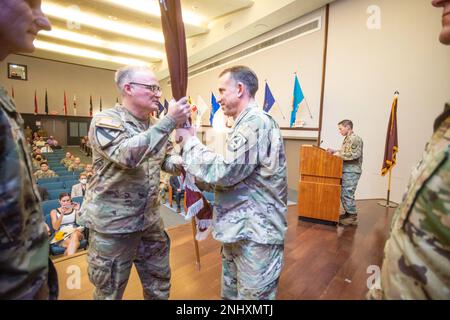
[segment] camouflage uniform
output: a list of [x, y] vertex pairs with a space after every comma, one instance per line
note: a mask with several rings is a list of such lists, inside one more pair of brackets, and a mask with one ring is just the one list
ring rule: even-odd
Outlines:
[[335, 153], [335, 155], [341, 157], [343, 160], [343, 169], [341, 193], [341, 199], [342, 205], [346, 213], [356, 215], [357, 213], [355, 198], [355, 191], [362, 172], [363, 150], [363, 142], [361, 138], [353, 133], [344, 138], [343, 144], [340, 150]]
[[60, 164], [62, 164], [67, 168], [72, 164], [72, 160], [71, 159], [63, 158], [60, 162]]
[[58, 177], [58, 176], [53, 170], [49, 169], [47, 171], [37, 170], [34, 174], [35, 178], [37, 179], [48, 178]]
[[[382, 297], [386, 299], [450, 299], [450, 103], [447, 103], [445, 112], [435, 123], [435, 131], [430, 141], [427, 145], [422, 159], [412, 173], [406, 193], [401, 204], [394, 215], [391, 227], [391, 234], [385, 246], [381, 278]], [[376, 290], [372, 290], [372, 296], [376, 297]]]
[[0, 157], [1, 161], [0, 172], [0, 299], [49, 299], [48, 279], [49, 253], [49, 241], [40, 205], [40, 197], [32, 173], [32, 164], [23, 131], [23, 119], [17, 112], [12, 100], [8, 97], [4, 88], [0, 87], [0, 128], [2, 128], [0, 135]]
[[167, 202], [166, 201], [168, 192], [170, 175], [169, 174], [164, 172], [165, 171], [161, 171], [160, 184], [159, 191], [161, 192], [159, 193], [160, 201], [163, 203]]
[[88, 185], [81, 211], [79, 223], [91, 229], [88, 257], [89, 266], [88, 271], [90, 280], [96, 287], [94, 299], [120, 299], [123, 294], [133, 261], [136, 265], [144, 290], [144, 298], [149, 299], [168, 299], [170, 284], [169, 247], [169, 239], [165, 231], [160, 217], [158, 196], [161, 169], [174, 174], [180, 174], [180, 168], [173, 163], [181, 160], [180, 156], [174, 153], [169, 137], [176, 125], [174, 120], [168, 116], [159, 122], [153, 117], [146, 123], [137, 119], [123, 106], [118, 105], [97, 115], [93, 118], [89, 132], [89, 139], [92, 143], [94, 174]]
[[76, 163], [71, 163], [68, 167], [68, 171], [77, 171], [84, 170], [85, 166], [86, 165], [81, 163], [77, 165]]
[[[224, 157], [210, 151], [195, 137], [190, 139], [184, 147], [183, 160], [186, 170], [202, 183], [213, 185], [215, 192], [215, 200], [213, 226], [213, 237], [222, 243], [222, 297], [226, 299], [275, 299], [277, 285], [283, 262], [284, 238], [287, 227], [286, 217], [287, 207], [287, 189], [286, 160], [281, 133], [277, 124], [268, 114], [259, 109], [255, 103], [251, 103], [237, 118], [227, 139], [227, 153]], [[252, 261], [247, 261], [250, 256]]]

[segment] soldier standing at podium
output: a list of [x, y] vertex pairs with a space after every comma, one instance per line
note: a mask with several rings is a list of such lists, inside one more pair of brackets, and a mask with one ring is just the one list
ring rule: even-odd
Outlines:
[[340, 157], [343, 159], [343, 171], [342, 180], [341, 199], [342, 205], [345, 211], [345, 214], [340, 216], [339, 221], [340, 225], [357, 225], [358, 222], [356, 205], [355, 200], [355, 191], [362, 172], [363, 148], [363, 140], [353, 132], [353, 124], [351, 120], [343, 120], [338, 123], [338, 131], [345, 137], [342, 146], [340, 150], [327, 149], [327, 152]]

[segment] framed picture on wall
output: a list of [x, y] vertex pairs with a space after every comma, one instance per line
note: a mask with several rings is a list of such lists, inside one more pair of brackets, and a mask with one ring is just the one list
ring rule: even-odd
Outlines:
[[16, 64], [12, 63], [8, 63], [8, 68], [7, 70], [8, 74], [8, 78], [13, 79], [26, 81], [28, 77], [27, 76], [27, 66], [25, 65]]

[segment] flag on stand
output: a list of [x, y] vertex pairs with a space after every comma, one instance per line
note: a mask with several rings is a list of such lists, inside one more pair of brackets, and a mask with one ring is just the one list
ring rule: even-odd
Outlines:
[[267, 82], [266, 81], [265, 88], [265, 94], [264, 98], [263, 109], [265, 112], [269, 112], [275, 102], [275, 100], [272, 94]]
[[93, 115], [93, 106], [92, 99], [92, 95], [90, 95], [90, 101], [89, 116], [92, 117]]
[[381, 172], [382, 177], [391, 170], [395, 166], [396, 162], [396, 155], [398, 151], [398, 146], [397, 123], [397, 107], [398, 95], [396, 94], [393, 101], [391, 109], [389, 121], [387, 130], [386, 139], [384, 158], [382, 167]]
[[157, 100], [158, 108], [157, 116], [159, 119], [160, 115], [164, 113], [164, 107], [159, 100], [158, 102]]
[[100, 96], [100, 100], [99, 111], [102, 112], [102, 99]]
[[290, 127], [296, 126], [300, 126], [301, 122], [299, 118], [297, 122], [296, 116], [297, 118], [297, 112], [301, 109], [306, 108], [304, 107], [308, 108], [307, 103], [302, 90], [298, 79], [297, 74], [296, 73], [294, 84], [293, 99], [291, 115], [290, 123]]
[[38, 103], [36, 90], [35, 89], [34, 102], [34, 114], [36, 115], [38, 112]]
[[77, 113], [77, 106], [76, 99], [76, 95], [74, 95], [73, 102], [73, 108], [74, 114], [76, 117]]
[[211, 93], [211, 109], [210, 122], [211, 126], [212, 126], [215, 113], [219, 110], [220, 106], [217, 102], [215, 97], [213, 93]]
[[164, 99], [164, 114], [167, 114], [169, 105], [169, 101], [168, 103], [167, 99]]
[[46, 88], [45, 95], [45, 114], [47, 115], [49, 114], [49, 110], [48, 101], [47, 89]]
[[210, 232], [211, 232], [212, 224], [213, 211], [209, 203], [202, 193], [198, 188], [195, 183], [195, 178], [189, 174], [187, 176], [185, 171], [182, 167], [182, 175], [186, 192], [186, 203], [187, 211], [185, 214], [185, 219], [188, 220], [195, 217], [196, 221], [197, 230], [196, 235], [196, 240], [200, 241], [205, 240]]
[[63, 109], [64, 115], [67, 115], [67, 99], [65, 91], [64, 92], [64, 107]]

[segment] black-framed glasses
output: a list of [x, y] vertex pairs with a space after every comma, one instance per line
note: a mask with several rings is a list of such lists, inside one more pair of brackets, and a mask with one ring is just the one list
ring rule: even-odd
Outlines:
[[161, 87], [157, 85], [150, 85], [141, 83], [133, 82], [128, 83], [131, 85], [138, 85], [142, 86], [147, 89], [153, 92], [154, 93], [161, 92]]

